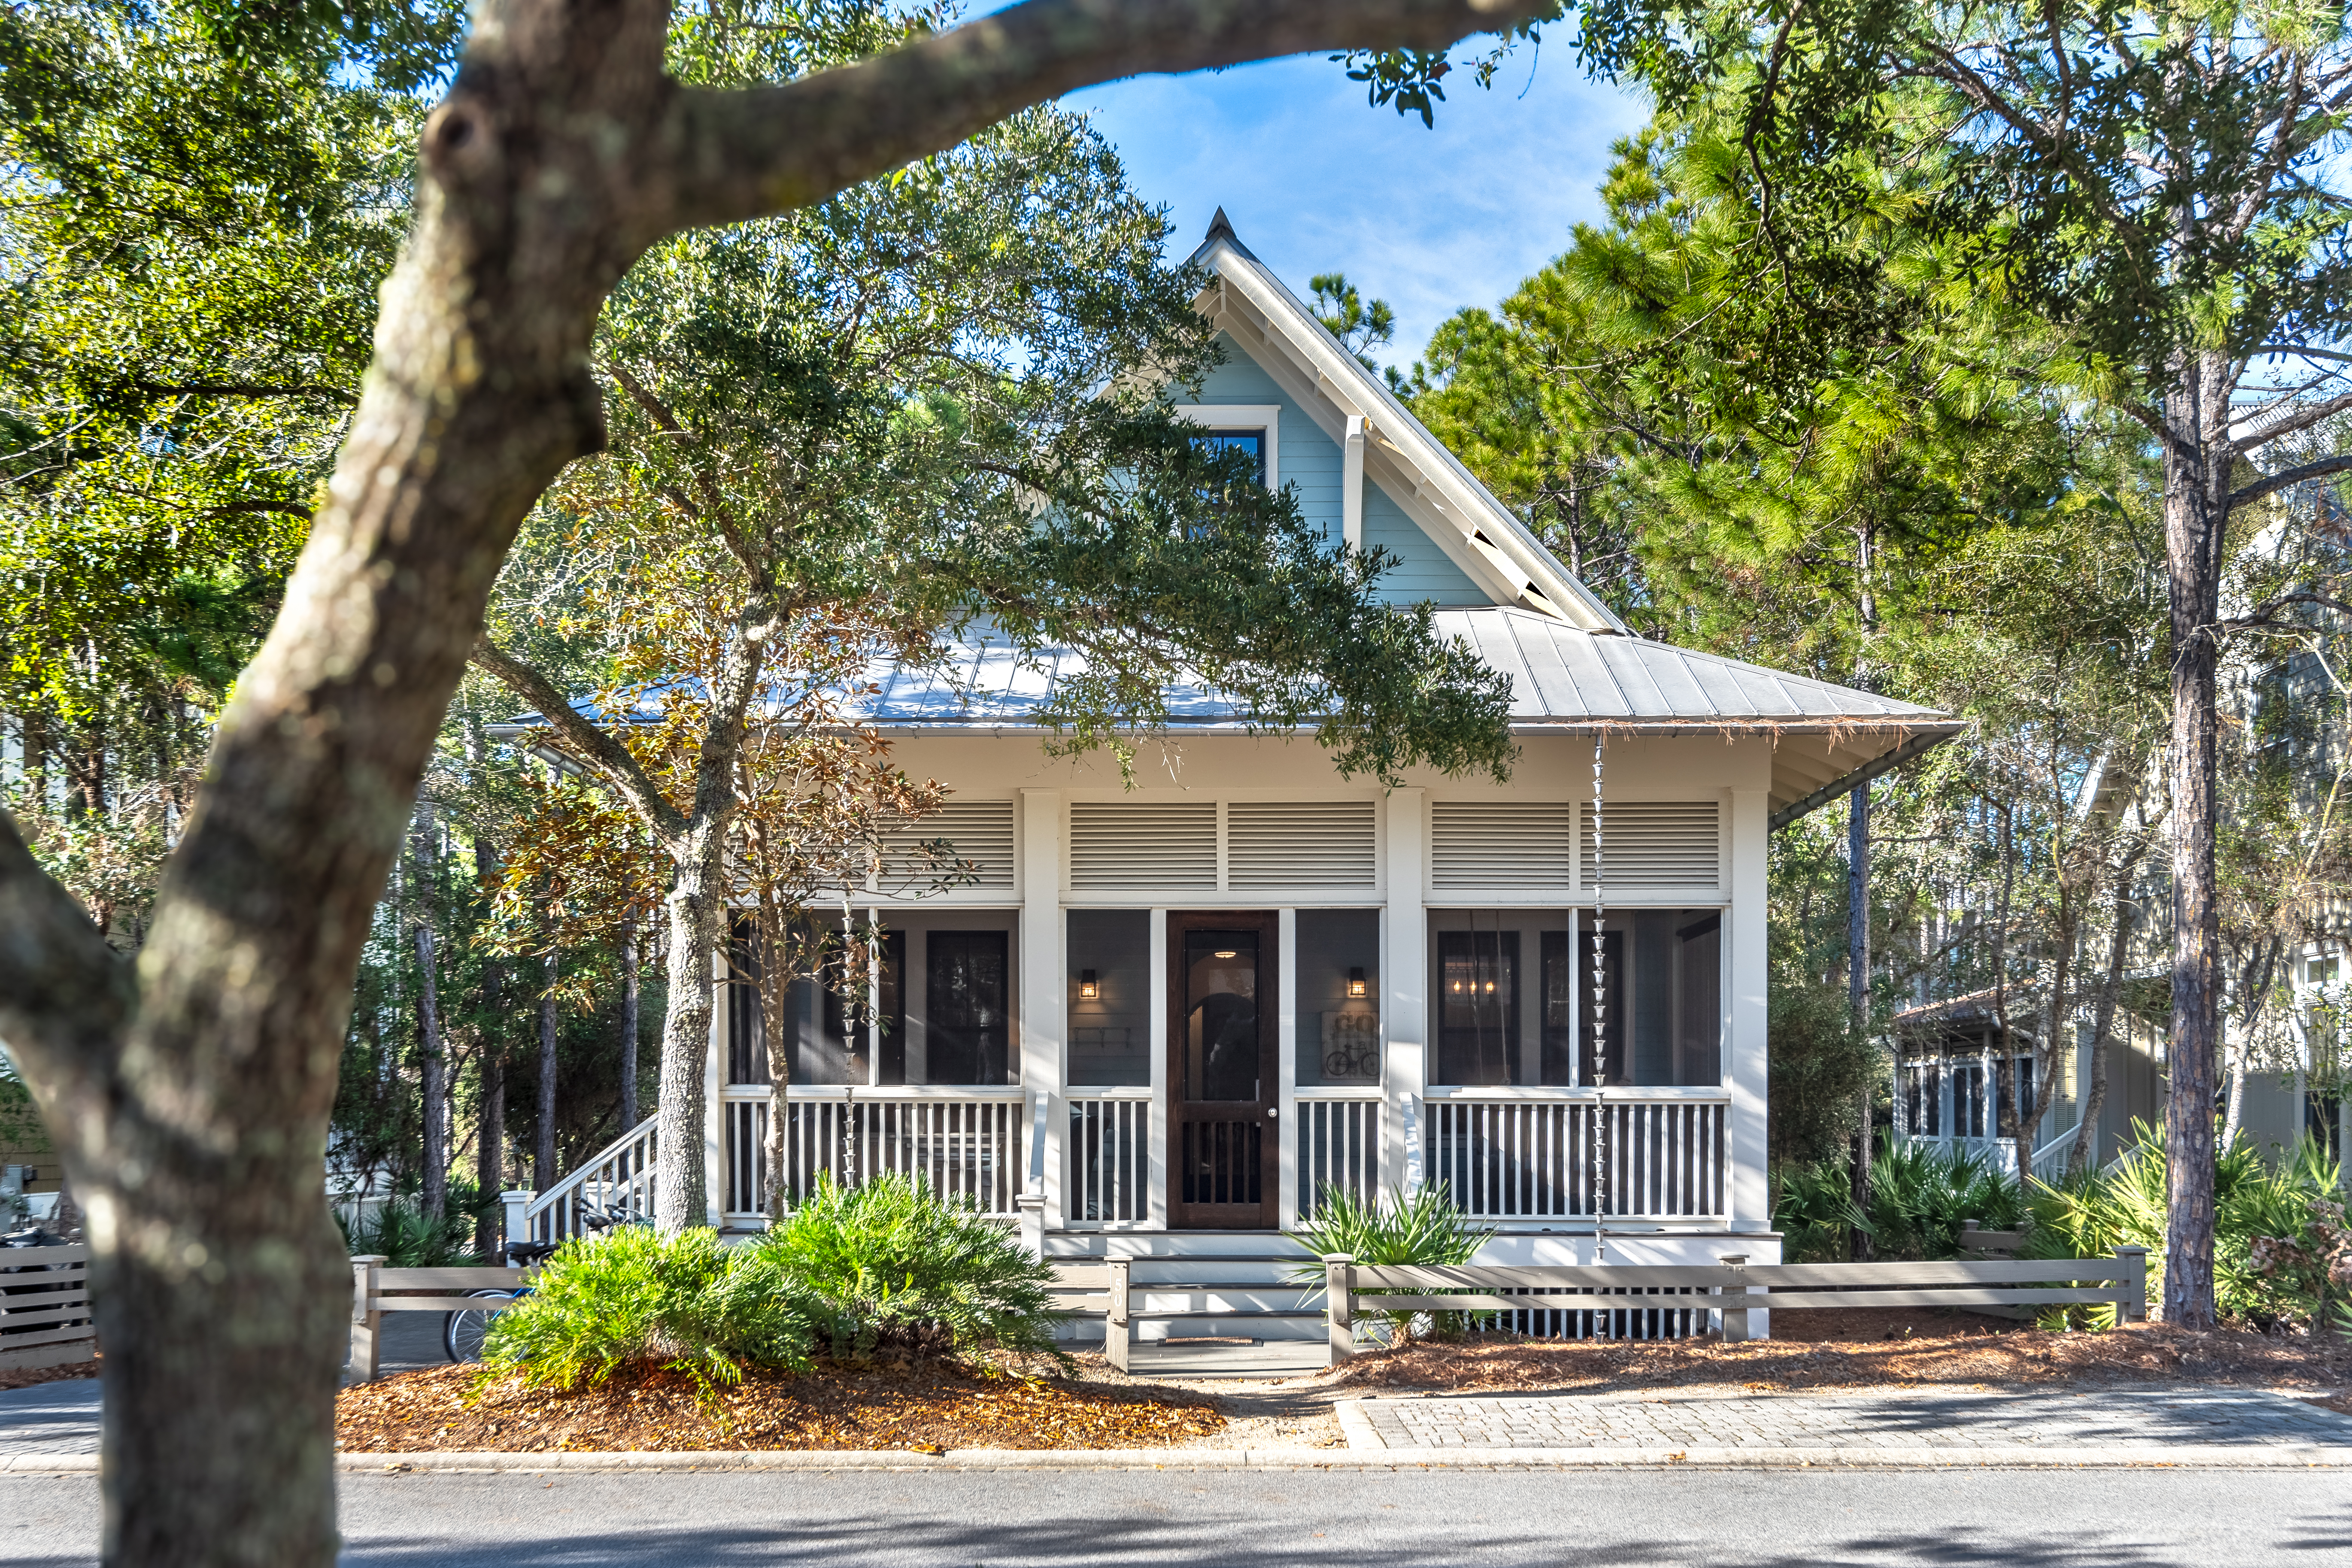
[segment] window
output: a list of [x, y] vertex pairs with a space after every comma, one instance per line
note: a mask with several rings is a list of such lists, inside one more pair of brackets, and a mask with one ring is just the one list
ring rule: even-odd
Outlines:
[[1605, 914], [1602, 923], [1601, 995], [1608, 1005], [1599, 1019], [1595, 1018], [1591, 914], [1580, 914], [1577, 975], [1581, 999], [1579, 1024], [1584, 1044], [1580, 1082], [1637, 1086], [1708, 1086], [1721, 1083], [1720, 911], [1705, 910], [1636, 910]]
[[1001, 1084], [1010, 1081], [1008, 932], [1001, 931], [931, 931], [927, 934], [926, 1082], [936, 1084]]
[[1253, 465], [1256, 482], [1263, 488], [1267, 482], [1265, 430], [1259, 428], [1212, 428], [1202, 439], [1202, 445], [1213, 451], [1234, 451], [1242, 453]]
[[[814, 1086], [905, 1082], [906, 1024], [903, 987], [906, 933], [894, 930], [882, 932], [875, 997], [838, 990], [842, 936], [835, 928], [801, 926], [794, 939], [791, 959], [796, 965], [825, 966], [822, 977], [803, 973], [787, 982], [782, 1003], [783, 1078], [789, 1083]], [[728, 1082], [738, 1084], [771, 1084], [773, 1063], [760, 983], [762, 959], [749, 918], [738, 919], [730, 957], [735, 979], [726, 987], [728, 1009]], [[873, 1068], [877, 1051], [881, 1058], [878, 1079]]]
[[1518, 963], [1521, 933], [1516, 931], [1474, 930], [1441, 932], [1438, 939], [1439, 1078], [1447, 1084], [1503, 1085], [1523, 1080], [1518, 1072]]
[[1303, 1087], [1378, 1083], [1381, 1077], [1380, 912], [1375, 910], [1300, 910], [1296, 916], [1297, 1036], [1297, 1082]]
[[1077, 1086], [1148, 1086], [1150, 1082], [1150, 912], [1146, 910], [1088, 910], [1070, 911], [1066, 917], [1070, 1043], [1066, 1081]]
[[1906, 1063], [1905, 1069], [1906, 1111], [1906, 1130], [1909, 1136], [1935, 1138], [1942, 1136], [1941, 1093], [1941, 1063], [1934, 1061]]

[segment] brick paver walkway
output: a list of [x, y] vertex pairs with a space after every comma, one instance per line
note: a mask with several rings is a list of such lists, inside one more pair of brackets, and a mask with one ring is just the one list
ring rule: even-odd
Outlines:
[[1341, 1413], [1351, 1447], [1488, 1448], [1955, 1449], [2267, 1445], [2352, 1446], [2352, 1418], [2285, 1395], [2236, 1389], [2029, 1391], [1927, 1389], [1744, 1394], [1703, 1390], [1517, 1397], [1428, 1396], [1348, 1401]]

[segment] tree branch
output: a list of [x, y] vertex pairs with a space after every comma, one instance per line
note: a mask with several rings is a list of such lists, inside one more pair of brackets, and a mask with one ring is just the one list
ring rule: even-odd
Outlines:
[[949, 147], [1017, 110], [1087, 86], [1143, 73], [1180, 73], [1307, 52], [1444, 48], [1469, 34], [1509, 27], [1546, 9], [1539, 0], [1292, 0], [1272, 6], [1256, 0], [1031, 0], [865, 62], [772, 87], [677, 93], [660, 140], [672, 199], [666, 229], [739, 222], [814, 204], [864, 179]]
[[2231, 510], [2264, 498], [2280, 490], [2307, 480], [2352, 470], [2352, 455], [2340, 455], [2298, 466], [2262, 479], [2231, 493], [2228, 504]]
[[87, 1076], [115, 1058], [124, 1028], [135, 1011], [136, 990], [131, 964], [112, 951], [79, 901], [38, 866], [10, 813], [0, 808], [0, 1044], [49, 1086]]
[[502, 650], [484, 633], [474, 645], [469, 660], [534, 706], [550, 729], [623, 795], [652, 831], [666, 839], [676, 839], [688, 826], [686, 817], [667, 798], [635, 756], [607, 731], [579, 715], [567, 697], [537, 669]]

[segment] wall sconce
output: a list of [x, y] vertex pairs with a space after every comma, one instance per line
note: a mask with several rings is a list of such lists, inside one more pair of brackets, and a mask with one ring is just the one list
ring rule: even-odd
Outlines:
[[1347, 995], [1351, 998], [1360, 998], [1368, 995], [1368, 984], [1364, 969], [1360, 967], [1354, 967], [1349, 970], [1347, 982]]
[[1083, 969], [1079, 980], [1078, 994], [1081, 999], [1094, 1000], [1099, 998], [1099, 986], [1095, 969]]

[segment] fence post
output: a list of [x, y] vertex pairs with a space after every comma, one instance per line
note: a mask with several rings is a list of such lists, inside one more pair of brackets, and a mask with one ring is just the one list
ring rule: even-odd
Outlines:
[[379, 1290], [381, 1267], [389, 1260], [387, 1255], [361, 1255], [352, 1257], [353, 1291], [350, 1348], [350, 1371], [352, 1383], [373, 1382], [379, 1376], [381, 1353], [381, 1314], [373, 1305]]
[[[1722, 1335], [1725, 1344], [1745, 1342], [1749, 1339], [1749, 1313], [1745, 1308], [1734, 1308], [1727, 1305], [1722, 1309]], [[1744, 1280], [1744, 1270], [1748, 1261], [1748, 1255], [1728, 1255], [1718, 1259], [1722, 1265], [1739, 1273], [1742, 1277], [1739, 1282], [1722, 1286], [1722, 1294], [1727, 1299], [1737, 1296], [1744, 1298], [1749, 1290]]]
[[2126, 1321], [2141, 1322], [2147, 1321], [2147, 1249], [2143, 1247], [2127, 1245], [2117, 1247], [2115, 1257], [2130, 1269], [2128, 1277], [2122, 1282], [2120, 1293], [2125, 1297], [2119, 1315]]
[[1013, 1200], [1019, 1215], [1018, 1225], [1023, 1246], [1032, 1255], [1042, 1258], [1045, 1255], [1045, 1199], [1042, 1193], [1022, 1192]]
[[[505, 1244], [510, 1245], [533, 1239], [528, 1235], [527, 1206], [537, 1196], [534, 1190], [525, 1189], [503, 1191], [500, 1195], [503, 1211], [503, 1239]], [[504, 1263], [505, 1259], [502, 1252], [500, 1257], [493, 1261], [494, 1265]]]
[[1354, 1261], [1350, 1254], [1324, 1255], [1328, 1317], [1328, 1364], [1336, 1366], [1352, 1355], [1352, 1296], [1354, 1289]]
[[1124, 1258], [1112, 1258], [1106, 1260], [1108, 1272], [1108, 1289], [1106, 1317], [1106, 1358], [1111, 1365], [1123, 1373], [1129, 1370], [1130, 1325], [1129, 1299], [1130, 1275], [1129, 1260]]

